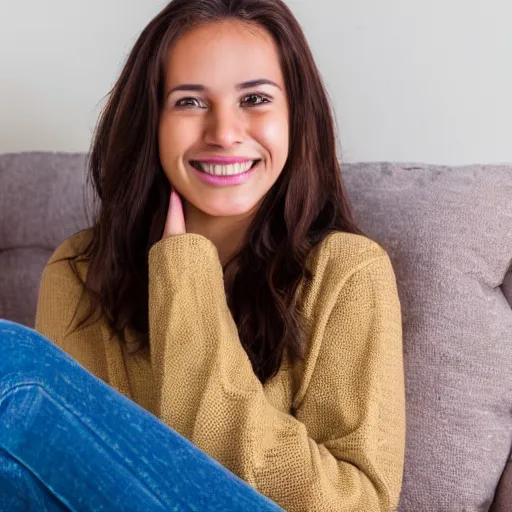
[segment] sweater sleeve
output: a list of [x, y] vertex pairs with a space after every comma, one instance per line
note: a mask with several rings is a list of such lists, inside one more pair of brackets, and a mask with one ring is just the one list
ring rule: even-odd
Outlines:
[[158, 392], [158, 415], [169, 425], [288, 512], [315, 511], [365, 512], [393, 510], [397, 506], [402, 480], [405, 438], [405, 418], [401, 315], [394, 273], [387, 254], [375, 257], [342, 280], [327, 320], [311, 377], [292, 414], [282, 413], [270, 404], [243, 348], [225, 297], [222, 269], [216, 249], [210, 241], [200, 235], [186, 234], [163, 239], [152, 247], [149, 256], [149, 315], [151, 356]]
[[[77, 323], [87, 312], [88, 304], [85, 300], [83, 283], [75, 274], [72, 269], [70, 260], [76, 255], [76, 250], [67, 239], [56, 250], [45, 267], [39, 285], [38, 296], [34, 329], [64, 351], [83, 367], [110, 385], [107, 365], [101, 341], [102, 337], [101, 324], [97, 322], [87, 322], [85, 326], [78, 330]], [[120, 387], [119, 391], [128, 392]]]

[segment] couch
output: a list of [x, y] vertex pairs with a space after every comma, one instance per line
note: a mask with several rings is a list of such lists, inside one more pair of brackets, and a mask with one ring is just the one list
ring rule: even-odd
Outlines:
[[[456, 167], [381, 162], [343, 165], [343, 176], [361, 229], [386, 249], [394, 265], [402, 308], [407, 402], [407, 434], [406, 459], [400, 511], [499, 512], [512, 511], [512, 165], [479, 165]], [[89, 225], [84, 210], [91, 192], [84, 195], [86, 154], [32, 152], [0, 155], [0, 316], [33, 328], [40, 275], [51, 254], [64, 239]]]

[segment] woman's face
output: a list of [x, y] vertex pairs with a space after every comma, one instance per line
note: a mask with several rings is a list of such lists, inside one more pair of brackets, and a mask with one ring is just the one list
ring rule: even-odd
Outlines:
[[264, 29], [234, 21], [225, 21], [195, 28], [186, 33], [171, 48], [167, 58], [163, 107], [159, 124], [159, 151], [161, 163], [168, 179], [184, 200], [204, 214], [211, 216], [245, 216], [256, 211], [264, 197], [277, 180], [287, 160], [289, 145], [289, 118], [286, 91], [277, 48], [272, 38]]

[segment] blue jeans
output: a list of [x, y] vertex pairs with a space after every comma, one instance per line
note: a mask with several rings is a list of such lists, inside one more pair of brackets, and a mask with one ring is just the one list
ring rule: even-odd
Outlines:
[[211, 458], [150, 413], [109, 386], [86, 370], [51, 342], [33, 330], [5, 320], [0, 320], [0, 512], [37, 511], [103, 511], [107, 512], [126, 511], [278, 511], [282, 509]]

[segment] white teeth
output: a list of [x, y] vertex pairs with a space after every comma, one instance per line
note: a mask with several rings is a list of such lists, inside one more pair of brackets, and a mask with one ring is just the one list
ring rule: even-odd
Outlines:
[[246, 161], [248, 162], [239, 163], [228, 165], [216, 165], [204, 163], [199, 162], [201, 169], [205, 172], [209, 174], [220, 176], [235, 175], [247, 172], [251, 168], [255, 161]]

